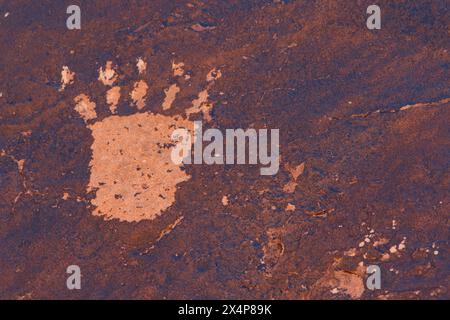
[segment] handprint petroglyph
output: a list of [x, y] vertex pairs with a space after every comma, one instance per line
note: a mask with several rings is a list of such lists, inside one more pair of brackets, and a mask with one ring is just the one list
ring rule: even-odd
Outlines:
[[[104, 98], [111, 114], [101, 120], [97, 120], [96, 102], [103, 98], [94, 99], [82, 92], [74, 98], [75, 110], [90, 129], [93, 137], [92, 149], [92, 158], [90, 162], [90, 177], [86, 192], [96, 192], [91, 204], [94, 208], [92, 213], [108, 219], [116, 219], [129, 222], [154, 219], [175, 202], [175, 194], [179, 183], [189, 180], [190, 176], [178, 165], [172, 162], [170, 157], [171, 133], [178, 128], [193, 130], [194, 123], [188, 119], [189, 115], [202, 112], [206, 121], [210, 121], [212, 105], [208, 100], [208, 89], [221, 74], [217, 69], [211, 70], [206, 77], [207, 87], [202, 89], [190, 107], [185, 110], [184, 114], [171, 116], [162, 115], [143, 110], [146, 106], [149, 86], [144, 79], [148, 64], [140, 57], [135, 61], [139, 79], [134, 80], [131, 90], [128, 94], [131, 99], [130, 105], [137, 111], [131, 115], [119, 115], [117, 110], [121, 98], [126, 95], [125, 90], [118, 84], [119, 74], [113, 62], [108, 60], [98, 71], [98, 81], [108, 88]], [[161, 104], [163, 110], [169, 110], [181, 89], [177, 84], [172, 84], [164, 90], [165, 97]], [[172, 62], [173, 77], [184, 77], [184, 81], [190, 79], [185, 75], [182, 62]], [[63, 67], [61, 86], [62, 90], [69, 84], [73, 84], [74, 80], [68, 67]]]

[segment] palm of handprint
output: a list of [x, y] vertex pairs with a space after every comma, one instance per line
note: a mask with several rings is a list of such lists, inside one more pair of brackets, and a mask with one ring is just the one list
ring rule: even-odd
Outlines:
[[[145, 80], [137, 79], [130, 94], [131, 106], [137, 110], [135, 114], [122, 116], [117, 114], [117, 107], [122, 95], [122, 88], [116, 85], [118, 74], [112, 62], [108, 61], [105, 67], [99, 69], [99, 80], [108, 88], [105, 98], [111, 115], [97, 122], [96, 103], [87, 94], [79, 94], [74, 98], [75, 109], [84, 120], [93, 137], [90, 179], [86, 192], [95, 192], [95, 198], [90, 202], [95, 208], [92, 214], [102, 216], [106, 219], [117, 219], [130, 222], [146, 219], [154, 219], [174, 203], [177, 186], [180, 182], [187, 181], [190, 177], [177, 165], [172, 162], [170, 157], [171, 149], [166, 146], [172, 144], [171, 135], [176, 128], [193, 129], [193, 122], [184, 117], [201, 112], [205, 120], [209, 122], [212, 104], [208, 102], [208, 88], [221, 76], [220, 71], [213, 69], [207, 75], [207, 88], [199, 92], [198, 98], [192, 101], [192, 106], [185, 110], [185, 115], [168, 116], [146, 112], [138, 112], [146, 106], [147, 91], [149, 87]], [[175, 83], [165, 90], [165, 99], [161, 102], [163, 110], [170, 109], [180, 89]], [[75, 74], [67, 66], [63, 67], [60, 92], [75, 81]], [[173, 76], [189, 78], [183, 71], [183, 63], [172, 63]], [[136, 67], [140, 78], [147, 70], [147, 63], [138, 57]]]

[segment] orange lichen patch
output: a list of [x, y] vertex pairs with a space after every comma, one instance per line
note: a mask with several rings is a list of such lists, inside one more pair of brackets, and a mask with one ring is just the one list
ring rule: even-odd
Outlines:
[[147, 94], [148, 86], [146, 82], [142, 80], [140, 80], [134, 84], [134, 88], [130, 94], [133, 103], [132, 104], [136, 106], [140, 110], [145, 107], [145, 99]]
[[116, 80], [117, 80], [118, 76], [116, 72], [113, 68], [113, 64], [112, 61], [108, 61], [106, 64], [105, 70], [103, 70], [103, 67], [100, 67], [99, 72], [99, 76], [98, 80], [102, 82], [103, 84], [108, 86], [112, 86]]
[[114, 114], [116, 113], [118, 104], [120, 99], [120, 94], [121, 88], [117, 86], [115, 86], [108, 90], [106, 94], [106, 100], [109, 107], [111, 113]]
[[293, 193], [297, 187], [298, 183], [296, 182], [299, 176], [304, 172], [305, 166], [305, 162], [304, 162], [295, 167], [292, 167], [288, 164], [285, 166], [287, 171], [289, 172], [292, 178], [292, 180], [287, 183], [283, 188], [284, 191], [288, 193]]
[[207, 74], [206, 80], [209, 82], [219, 79], [222, 76], [221, 71], [214, 68]]
[[91, 174], [88, 186], [88, 192], [96, 191], [96, 197], [90, 202], [95, 208], [93, 214], [105, 217], [105, 219], [118, 219], [122, 221], [139, 221], [145, 219], [153, 220], [174, 203], [178, 184], [191, 178], [179, 166], [174, 164], [171, 159], [171, 133], [177, 128], [193, 129], [193, 123], [177, 117], [169, 117], [147, 113], [138, 113], [130, 116], [111, 116], [90, 126], [94, 140], [92, 147]]
[[162, 106], [164, 110], [170, 109], [175, 99], [178, 92], [180, 92], [180, 88], [175, 84], [172, 84], [169, 88], [164, 90], [165, 94], [165, 98], [163, 103]]
[[172, 65], [172, 69], [174, 77], [175, 76], [183, 76], [184, 72], [183, 66], [184, 68], [184, 64], [183, 62], [177, 63], [176, 64], [173, 60]]
[[83, 119], [86, 122], [90, 120], [95, 119], [97, 116], [95, 108], [96, 108], [96, 104], [90, 100], [88, 96], [84, 94], [80, 94], [74, 98], [74, 102], [76, 103], [75, 108], [75, 109]]
[[136, 66], [138, 70], [139, 74], [144, 74], [147, 68], [147, 64], [140, 56], [137, 60]]
[[213, 107], [212, 103], [208, 103], [208, 98], [209, 96], [207, 90], [203, 90], [198, 94], [198, 98], [193, 100], [192, 102], [192, 106], [186, 110], [186, 114], [187, 116], [201, 112], [203, 114], [203, 118], [208, 122], [212, 120], [211, 113]]
[[67, 85], [72, 84], [74, 81], [75, 76], [75, 72], [72, 72], [69, 68], [68, 66], [63, 66], [61, 73], [61, 85], [59, 91], [63, 91]]
[[295, 205], [294, 205], [290, 203], [288, 203], [285, 209], [285, 211], [295, 211], [296, 208]]

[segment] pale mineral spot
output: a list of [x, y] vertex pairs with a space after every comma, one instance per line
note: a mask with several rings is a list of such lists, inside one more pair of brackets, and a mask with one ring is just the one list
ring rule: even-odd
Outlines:
[[17, 165], [19, 173], [23, 173], [24, 166], [25, 164], [25, 160], [23, 159], [19, 160], [16, 160]]
[[115, 86], [113, 87], [107, 91], [106, 95], [106, 99], [107, 103], [109, 106], [110, 111], [112, 114], [116, 114], [117, 110], [117, 108], [120, 98], [120, 94], [121, 88], [117, 86]]
[[91, 173], [87, 192], [95, 191], [96, 195], [91, 204], [95, 207], [93, 214], [109, 219], [117, 219], [130, 222], [146, 219], [153, 220], [174, 203], [178, 184], [191, 178], [180, 167], [171, 161], [171, 149], [169, 145], [173, 143], [170, 136], [175, 128], [185, 128], [193, 131], [193, 123], [178, 117], [170, 117], [148, 113], [138, 113], [130, 116], [111, 116], [90, 126], [94, 140], [92, 147]]
[[76, 103], [75, 108], [75, 109], [83, 119], [86, 122], [90, 120], [95, 119], [97, 116], [95, 108], [96, 108], [96, 104], [90, 100], [88, 96], [84, 94], [80, 94], [74, 98], [74, 102]]
[[398, 246], [399, 251], [401, 251], [405, 249], [406, 247], [406, 238], [403, 238], [403, 239], [399, 245]]
[[333, 288], [333, 289], [329, 291], [333, 294], [338, 294], [340, 292], [338, 288]]
[[406, 246], [406, 237], [404, 237], [402, 241], [397, 245], [394, 245], [390, 247], [389, 252], [392, 254], [399, 252], [397, 251], [401, 251], [405, 250]]
[[227, 196], [223, 196], [221, 201], [223, 206], [227, 206], [229, 204], [229, 200]]
[[112, 86], [116, 80], [117, 80], [118, 76], [116, 72], [113, 68], [113, 64], [112, 61], [107, 61], [105, 69], [102, 68], [104, 67], [100, 67], [99, 72], [99, 76], [98, 80], [102, 82], [103, 84], [108, 86]]
[[62, 67], [61, 76], [61, 85], [59, 91], [63, 91], [66, 87], [68, 85], [73, 83], [74, 81], [75, 76], [75, 72], [72, 72], [67, 65]]
[[386, 238], [382, 238], [378, 240], [373, 243], [373, 246], [376, 247], [381, 246], [388, 243], [390, 241]]
[[164, 90], [165, 94], [165, 98], [163, 103], [162, 106], [164, 110], [170, 109], [175, 99], [178, 92], [180, 92], [180, 88], [175, 84], [172, 84], [169, 88]]
[[132, 99], [132, 105], [134, 105], [140, 110], [144, 108], [146, 103], [146, 98], [148, 87], [147, 83], [143, 80], [140, 80], [134, 84], [134, 87], [130, 95]]

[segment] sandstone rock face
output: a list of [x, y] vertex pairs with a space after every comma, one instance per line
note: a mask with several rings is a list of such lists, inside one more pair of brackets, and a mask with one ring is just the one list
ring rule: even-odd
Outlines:
[[[126, 1], [95, 0], [81, 3], [81, 30], [64, 30], [67, 6], [63, 1], [13, 1], [2, 1], [0, 20], [0, 299], [144, 299], [302, 299], [449, 299], [450, 292], [442, 280], [448, 278], [448, 224], [450, 179], [449, 174], [450, 65], [448, 1], [407, 0], [381, 1], [381, 30], [369, 30], [366, 26], [367, 1], [304, 0], [292, 1]], [[277, 175], [262, 177], [256, 165], [175, 165], [170, 158], [172, 131], [202, 120], [204, 129], [280, 129], [280, 165]], [[79, 265], [85, 280], [79, 293], [64, 289], [67, 265]], [[366, 289], [367, 266], [376, 264], [381, 270], [381, 290]]]

